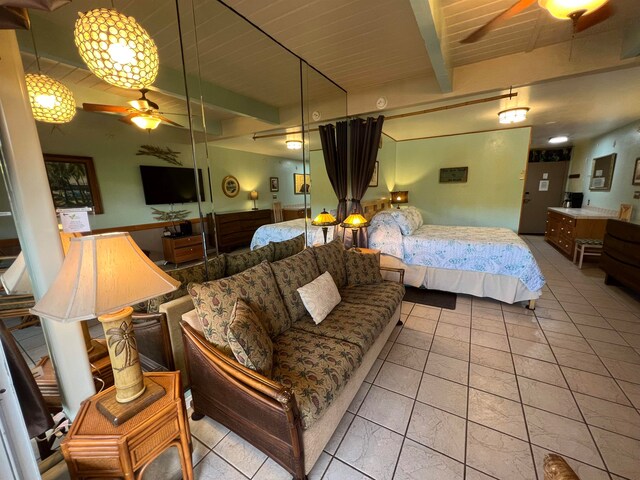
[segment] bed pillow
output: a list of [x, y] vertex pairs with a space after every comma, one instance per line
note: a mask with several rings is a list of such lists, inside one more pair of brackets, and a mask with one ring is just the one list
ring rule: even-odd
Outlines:
[[305, 244], [304, 237], [304, 233], [297, 236], [288, 240], [276, 242], [269, 242], [269, 245], [274, 249], [273, 260], [274, 262], [294, 255], [304, 250]]
[[394, 209], [391, 210], [391, 214], [399, 226], [403, 235], [411, 235], [424, 223], [421, 215], [417, 208], [413, 207], [406, 207], [408, 208]]
[[271, 375], [273, 360], [273, 344], [266, 330], [257, 317], [255, 313], [242, 299], [238, 299], [235, 304], [231, 316], [231, 320], [228, 326], [227, 338], [232, 352], [239, 363], [267, 377]]
[[333, 309], [336, 306], [340, 303], [341, 297], [331, 274], [327, 271], [311, 282], [297, 289], [305, 308], [312, 318], [315, 324], [320, 324]]
[[345, 264], [347, 273], [348, 285], [351, 286], [377, 284], [383, 281], [380, 270], [380, 253], [362, 253], [354, 249], [345, 250]]

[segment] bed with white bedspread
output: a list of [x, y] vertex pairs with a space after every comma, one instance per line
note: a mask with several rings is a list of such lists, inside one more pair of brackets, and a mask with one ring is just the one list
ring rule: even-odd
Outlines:
[[[260, 226], [255, 232], [250, 245], [251, 250], [267, 245], [271, 242], [276, 242], [291, 239], [301, 234], [305, 233], [305, 219], [301, 218]], [[323, 236], [321, 227], [311, 225], [311, 221], [307, 219], [308, 222], [307, 227], [308, 232], [307, 241], [307, 245], [310, 246], [323, 243]], [[333, 240], [333, 228], [328, 228], [327, 242]]]
[[424, 225], [419, 211], [412, 207], [396, 210], [385, 210], [373, 216], [369, 230], [369, 248], [382, 250], [382, 265], [406, 268], [405, 283], [414, 286], [492, 298], [509, 303], [538, 299], [545, 280], [535, 259], [525, 241], [509, 229], [503, 228]]

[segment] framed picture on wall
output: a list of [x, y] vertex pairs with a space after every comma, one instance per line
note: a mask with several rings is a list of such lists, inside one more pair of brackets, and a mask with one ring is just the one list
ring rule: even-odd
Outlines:
[[640, 157], [636, 159], [634, 171], [632, 184], [635, 185], [640, 185]]
[[311, 183], [309, 174], [301, 174], [293, 173], [294, 181], [294, 193], [299, 194], [310, 193], [310, 183]]
[[377, 187], [378, 185], [378, 177], [379, 163], [380, 162], [376, 161], [371, 179], [369, 183], [369, 187]]
[[229, 176], [224, 177], [222, 183], [222, 188], [223, 192], [226, 196], [231, 198], [235, 197], [239, 194], [240, 188], [237, 178], [231, 175], [227, 175]]
[[602, 157], [594, 158], [590, 184], [589, 189], [591, 191], [610, 191], [611, 189], [612, 178], [614, 173], [615, 163], [617, 154], [613, 153]]
[[45, 167], [53, 201], [55, 208], [69, 208], [92, 207], [96, 214], [104, 213], [96, 174], [92, 157], [84, 157], [64, 155], [44, 154]]
[[277, 177], [270, 177], [270, 192], [279, 192], [279, 178]]

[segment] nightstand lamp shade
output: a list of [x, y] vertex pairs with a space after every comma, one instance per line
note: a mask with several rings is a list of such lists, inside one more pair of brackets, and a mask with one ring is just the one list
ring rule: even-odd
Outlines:
[[8, 295], [25, 294], [32, 294], [32, 286], [22, 251], [16, 258], [9, 268], [4, 272], [0, 278], [5, 291]]
[[257, 206], [256, 205], [256, 201], [259, 197], [258, 191], [254, 191], [256, 190], [250, 192], [250, 199], [253, 200], [254, 206], [253, 205], [253, 210], [258, 210]]
[[352, 229], [353, 238], [353, 247], [357, 249], [357, 241], [358, 229], [369, 226], [369, 221], [360, 214], [355, 213], [348, 216], [341, 225], [343, 227]]
[[[121, 404], [131, 402], [144, 394], [147, 386], [157, 394], [156, 386], [145, 384], [139, 362], [136, 342], [131, 324], [132, 305], [176, 290], [180, 283], [163, 272], [140, 250], [128, 233], [109, 233], [70, 239], [70, 246], [61, 269], [48, 291], [32, 309], [31, 313], [65, 323], [96, 318], [102, 323], [114, 373], [115, 401]], [[118, 406], [112, 397], [106, 397], [100, 411], [116, 425], [136, 414]], [[138, 409], [144, 408], [149, 403], [135, 402]]]
[[391, 202], [392, 204], [396, 204], [398, 206], [395, 208], [400, 208], [399, 204], [403, 204], [408, 203], [408, 191], [393, 191], [395, 192], [391, 192]]
[[328, 243], [327, 242], [327, 235], [328, 227], [338, 224], [338, 221], [329, 213], [324, 209], [319, 215], [318, 214], [312, 222], [312, 225], [317, 226], [321, 226], [322, 228], [324, 240], [324, 244]]

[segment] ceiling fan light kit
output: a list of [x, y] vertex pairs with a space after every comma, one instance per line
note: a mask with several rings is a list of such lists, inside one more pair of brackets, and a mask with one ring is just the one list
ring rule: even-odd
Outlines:
[[508, 124], [519, 123], [526, 120], [526, 116], [529, 109], [528, 107], [518, 107], [505, 110], [498, 113], [499, 123], [504, 124]]
[[562, 20], [571, 19], [575, 16], [587, 15], [602, 7], [609, 0], [538, 0], [539, 5], [550, 13], [554, 17]]
[[132, 122], [137, 126], [142, 129], [152, 130], [157, 128], [160, 123], [161, 123], [161, 119], [151, 115], [144, 114], [140, 114], [131, 118], [131, 122]]
[[74, 40], [81, 57], [92, 73], [109, 84], [126, 89], [140, 89], [151, 85], [157, 76], [159, 64], [157, 48], [154, 41], [143, 27], [139, 25], [134, 18], [122, 14], [113, 9], [97, 8], [84, 13], [79, 12], [79, 17], [75, 22]]
[[70, 122], [76, 114], [76, 103], [70, 90], [65, 86], [56, 80], [46, 75], [38, 73], [39, 74], [27, 74], [25, 78], [27, 89], [32, 110], [35, 120], [48, 123], [59, 124]]

